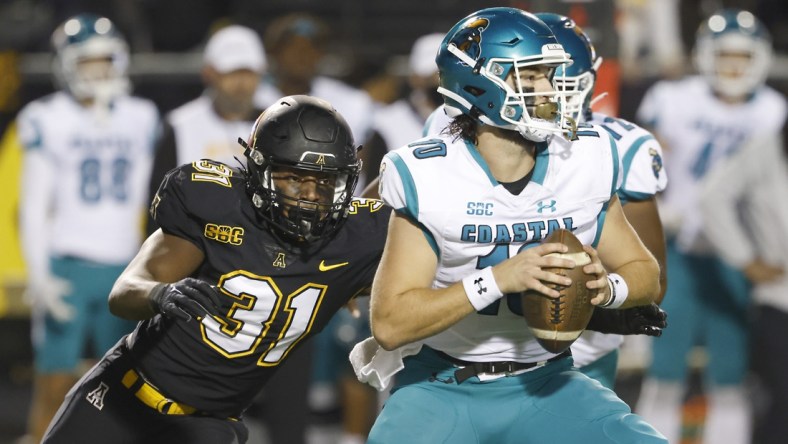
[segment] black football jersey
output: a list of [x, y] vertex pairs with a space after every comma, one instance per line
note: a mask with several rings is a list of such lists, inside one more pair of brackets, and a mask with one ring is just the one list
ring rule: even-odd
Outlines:
[[164, 232], [190, 241], [204, 252], [205, 259], [195, 276], [219, 288], [216, 300], [221, 312], [187, 322], [158, 315], [140, 323], [131, 340], [131, 352], [140, 371], [167, 396], [201, 410], [223, 416], [236, 416], [245, 409], [277, 368], [295, 348], [322, 329], [334, 314], [356, 295], [367, 294], [382, 253], [390, 212], [379, 200], [354, 199], [346, 222], [330, 241], [310, 252], [302, 252], [284, 244], [268, 230], [257, 214], [245, 189], [246, 181], [241, 171], [217, 162], [203, 160], [171, 170], [164, 179], [151, 207], [153, 217]]

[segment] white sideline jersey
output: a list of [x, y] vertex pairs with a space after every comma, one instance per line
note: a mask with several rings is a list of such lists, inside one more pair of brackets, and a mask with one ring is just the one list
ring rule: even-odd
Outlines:
[[113, 103], [106, 120], [98, 120], [94, 110], [82, 106], [66, 93], [58, 92], [26, 105], [17, 118], [20, 139], [27, 152], [34, 153], [33, 158], [45, 164], [35, 166], [35, 171], [46, 172], [36, 184], [49, 189], [25, 191], [45, 198], [45, 202], [22, 202], [22, 205], [48, 205], [49, 220], [40, 222], [41, 229], [48, 232], [39, 234], [48, 238], [49, 254], [53, 256], [71, 256], [106, 264], [125, 264], [135, 255], [142, 241], [142, 222], [147, 203], [147, 190], [159, 117], [156, 106], [149, 100], [126, 96], [117, 98]]
[[375, 111], [373, 119], [373, 129], [379, 133], [386, 145], [389, 151], [402, 146], [422, 136], [424, 122], [423, 118], [406, 99], [401, 99], [393, 103], [383, 107]]
[[[438, 259], [433, 288], [445, 288], [479, 269], [494, 265], [528, 247], [538, 245], [553, 229], [570, 228], [583, 244], [596, 245], [604, 222], [608, 201], [621, 185], [620, 160], [613, 140], [603, 128], [595, 126], [582, 129], [579, 140], [571, 143], [559, 137], [538, 145], [532, 178], [520, 195], [513, 195], [495, 180], [475, 147], [461, 139], [432, 135], [386, 154], [381, 167], [380, 194], [385, 203], [421, 226]], [[473, 361], [511, 361], [532, 362], [547, 359], [554, 355], [539, 345], [524, 322], [518, 295], [506, 295], [480, 312], [470, 314], [448, 329], [425, 340], [425, 344], [458, 358]]]
[[243, 148], [237, 141], [239, 137], [247, 140], [255, 122], [242, 120], [236, 121], [229, 121], [219, 117], [214, 109], [210, 97], [203, 95], [198, 98], [187, 103], [175, 109], [168, 114], [167, 118], [175, 133], [176, 147], [176, 165], [192, 162], [199, 159], [210, 159], [234, 166], [239, 164], [234, 158], [244, 159]]
[[[649, 199], [665, 189], [668, 181], [662, 159], [662, 149], [659, 143], [649, 131], [623, 119], [610, 117], [600, 113], [593, 113], [591, 123], [599, 125], [605, 129], [615, 141], [622, 161], [622, 186], [617, 192], [623, 206], [629, 202]], [[619, 347], [623, 341], [623, 335], [607, 334], [587, 330], [571, 345], [575, 366], [580, 367], [588, 365]]]
[[[311, 86], [311, 90], [308, 94], [328, 101], [343, 116], [350, 127], [357, 144], [361, 144], [370, 136], [374, 107], [374, 103], [369, 95], [365, 91], [353, 87], [338, 80], [329, 77], [319, 76], [314, 79]], [[254, 101], [257, 107], [265, 109], [284, 95], [273, 85], [266, 81], [262, 81], [255, 94]]]
[[452, 119], [446, 114], [445, 105], [439, 105], [428, 117], [423, 127], [423, 136], [432, 135], [437, 135], [442, 134], [452, 121]]
[[743, 142], [758, 134], [778, 132], [785, 118], [786, 112], [785, 99], [776, 91], [766, 86], [760, 87], [747, 102], [739, 104], [728, 104], [721, 101], [714, 95], [709, 85], [702, 77], [695, 76], [677, 81], [660, 81], [648, 91], [637, 112], [638, 120], [653, 128], [665, 147], [665, 166], [670, 171], [671, 183], [663, 195], [663, 202], [671, 214], [682, 215], [677, 232], [678, 246], [685, 252], [706, 253], [710, 252], [708, 244], [702, 233], [704, 224], [698, 205], [699, 185], [708, 171], [721, 160], [736, 152]]

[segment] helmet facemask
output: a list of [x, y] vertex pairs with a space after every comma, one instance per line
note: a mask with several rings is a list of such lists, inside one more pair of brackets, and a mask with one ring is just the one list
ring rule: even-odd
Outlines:
[[[475, 88], [471, 85], [463, 88], [463, 94], [442, 86], [437, 90], [446, 97], [447, 114], [451, 117], [464, 113], [474, 116], [484, 124], [517, 131], [526, 139], [539, 142], [546, 140], [553, 135], [571, 133], [576, 129], [576, 122], [566, 113], [568, 97], [574, 94], [563, 89], [536, 92], [532, 89], [524, 88], [519, 80], [521, 70], [538, 66], [547, 66], [551, 68], [550, 78], [557, 67], [572, 63], [571, 59], [560, 44], [550, 43], [543, 45], [540, 53], [517, 58], [495, 57], [474, 59], [452, 42], [446, 46], [446, 51], [461, 61], [470, 71], [486, 80], [487, 88]], [[534, 105], [538, 97], [547, 97], [550, 101], [546, 104]], [[509, 75], [514, 75], [514, 86], [510, 86], [506, 80]], [[474, 98], [463, 97], [464, 93], [474, 94], [477, 89], [480, 93]], [[477, 104], [472, 102], [487, 102]]]
[[698, 44], [697, 62], [699, 71], [704, 75], [716, 91], [725, 96], [738, 97], [749, 95], [766, 80], [771, 60], [771, 46], [768, 42], [740, 34], [730, 33], [719, 37], [700, 40]]
[[715, 91], [723, 97], [740, 98], [752, 94], [757, 88], [765, 83], [771, 63], [772, 53], [771, 38], [762, 23], [751, 12], [735, 9], [717, 12], [704, 22], [699, 29], [695, 51], [695, 64], [700, 74], [704, 76]]
[[[303, 243], [309, 243], [328, 238], [339, 229], [346, 219], [360, 169], [360, 160], [356, 165], [346, 168], [321, 167], [311, 163], [309, 159], [330, 154], [305, 152], [299, 164], [278, 163], [256, 150], [250, 150], [249, 158], [250, 182], [253, 203], [262, 217], [274, 228], [288, 240]], [[297, 189], [278, 184], [287, 178], [297, 178], [309, 182], [314, 182], [315, 194], [323, 197], [324, 201], [299, 198]], [[325, 163], [332, 163], [327, 158]]]
[[125, 41], [109, 19], [91, 14], [80, 14], [67, 20], [56, 29], [52, 36], [52, 43], [55, 53], [52, 66], [56, 84], [61, 89], [68, 92], [79, 102], [92, 102], [92, 107], [100, 121], [106, 121], [109, 117], [110, 105], [115, 98], [127, 94], [131, 89], [127, 73], [129, 62], [129, 52]]
[[554, 84], [556, 89], [566, 91], [566, 113], [577, 122], [581, 122], [586, 120], [586, 112], [590, 113], [591, 99], [594, 91], [597, 71], [602, 62], [602, 58], [600, 57], [595, 60], [593, 69], [574, 76], [564, 75], [563, 70], [559, 70], [558, 74], [554, 77]]

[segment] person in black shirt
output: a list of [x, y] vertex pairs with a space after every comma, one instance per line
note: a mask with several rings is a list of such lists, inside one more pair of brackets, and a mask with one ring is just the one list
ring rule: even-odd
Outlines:
[[247, 169], [238, 169], [206, 159], [171, 170], [164, 179], [151, 206], [151, 213], [161, 228], [151, 235], [116, 283], [109, 297], [110, 310], [121, 317], [141, 320], [134, 332], [121, 340], [71, 391], [47, 430], [44, 443], [144, 443], [165, 442], [213, 443], [246, 442], [247, 432], [243, 422], [244, 411], [274, 372], [307, 338], [321, 330], [331, 317], [354, 297], [368, 291], [382, 252], [390, 211], [380, 201], [352, 198], [360, 167], [353, 137], [344, 119], [325, 101], [307, 96], [291, 96], [280, 99], [260, 115], [247, 142], [239, 141], [246, 147]]

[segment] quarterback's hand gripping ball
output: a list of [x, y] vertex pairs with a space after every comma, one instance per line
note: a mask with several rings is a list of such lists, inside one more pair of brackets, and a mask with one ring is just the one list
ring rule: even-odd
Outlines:
[[574, 261], [576, 266], [572, 269], [560, 268], [546, 268], [545, 270], [570, 278], [572, 282], [571, 286], [548, 285], [561, 293], [558, 298], [553, 298], [532, 290], [526, 291], [521, 294], [523, 314], [529, 327], [541, 346], [552, 353], [560, 353], [567, 349], [584, 331], [594, 311], [591, 299], [596, 295], [596, 291], [587, 288], [585, 283], [596, 278], [584, 272], [583, 267], [591, 262], [591, 258], [584, 250], [582, 243], [569, 230], [559, 229], [550, 234], [542, 243], [562, 243], [568, 247], [567, 253], [552, 253], [550, 254]]

